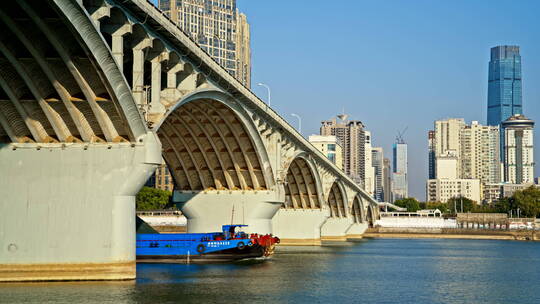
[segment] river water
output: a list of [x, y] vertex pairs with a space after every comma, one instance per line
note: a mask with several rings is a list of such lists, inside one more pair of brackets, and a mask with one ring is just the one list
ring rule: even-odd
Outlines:
[[321, 247], [280, 247], [272, 260], [246, 262], [234, 264], [194, 265], [137, 265], [137, 281], [124, 282], [0, 284], [0, 303], [334, 303], [540, 303], [540, 243], [528, 242], [483, 240], [406, 239], [372, 239], [353, 243], [336, 243]]

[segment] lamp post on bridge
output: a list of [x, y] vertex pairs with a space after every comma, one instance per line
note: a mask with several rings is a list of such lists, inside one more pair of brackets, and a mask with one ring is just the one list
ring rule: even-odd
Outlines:
[[268, 106], [271, 106], [271, 91], [269, 86], [263, 83], [258, 83], [257, 85], [265, 87], [267, 89], [268, 97], [268, 101], [267, 99]]
[[294, 113], [292, 113], [291, 116], [296, 117], [298, 120], [299, 121], [299, 125], [298, 130], [300, 134], [302, 133], [301, 128], [301, 117], [298, 115]]

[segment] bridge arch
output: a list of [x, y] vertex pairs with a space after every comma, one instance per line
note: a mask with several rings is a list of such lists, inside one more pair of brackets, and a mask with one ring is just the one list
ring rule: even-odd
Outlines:
[[285, 205], [281, 208], [304, 209], [317, 209], [321, 208], [322, 196], [322, 188], [318, 172], [315, 166], [306, 153], [302, 152], [295, 156], [286, 169], [286, 174], [284, 187], [285, 191]]
[[[109, 47], [103, 37], [101, 32], [95, 27], [91, 19], [88, 19], [86, 13], [78, 3], [63, 0], [61, 5], [58, 6], [73, 26], [72, 30], [76, 31], [84, 42], [87, 48], [86, 52], [92, 54], [94, 65], [101, 68], [98, 70], [100, 79], [105, 79], [104, 85], [110, 94], [110, 97], [115, 104], [114, 108], [123, 109], [118, 114], [123, 122], [129, 126], [133, 137], [138, 138], [147, 132], [146, 124], [138, 109], [129, 86], [121, 70], [114, 59]], [[116, 118], [119, 118], [114, 116], [111, 120], [114, 124], [114, 128], [118, 129], [122, 126]], [[100, 95], [93, 97], [99, 99]], [[89, 78], [86, 74], [84, 78]]]
[[267, 190], [274, 186], [267, 154], [259, 134], [241, 106], [236, 103], [231, 96], [219, 91], [208, 89], [202, 89], [184, 97], [172, 106], [154, 128], [162, 142], [163, 148], [163, 156], [169, 167], [174, 180], [176, 189], [184, 191], [219, 190]]
[[373, 227], [377, 218], [377, 214], [374, 208], [370, 204], [367, 209], [367, 213], [366, 217], [368, 224], [369, 227]]
[[327, 201], [330, 209], [330, 217], [347, 217], [347, 197], [345, 189], [343, 185], [339, 180], [335, 180], [332, 185], [329, 192], [327, 197], [328, 197]]
[[352, 216], [355, 223], [363, 223], [365, 219], [364, 205], [361, 196], [357, 194], [354, 198], [352, 204], [350, 211]]
[[0, 123], [14, 142], [110, 142], [139, 141], [147, 133], [147, 128], [136, 106], [130, 91], [121, 72], [117, 67], [110, 51], [102, 37], [79, 4], [67, 1], [52, 2], [48, 1], [31, 2], [23, 0], [1, 7], [2, 21], [6, 30], [1, 38], [0, 73]]

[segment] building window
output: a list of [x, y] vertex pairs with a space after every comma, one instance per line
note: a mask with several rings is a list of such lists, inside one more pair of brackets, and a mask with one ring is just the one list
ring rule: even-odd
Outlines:
[[334, 144], [328, 144], [328, 151], [336, 151], [336, 145]]
[[335, 159], [335, 154], [333, 153], [328, 153], [327, 156], [330, 161], [335, 164], [336, 160]]

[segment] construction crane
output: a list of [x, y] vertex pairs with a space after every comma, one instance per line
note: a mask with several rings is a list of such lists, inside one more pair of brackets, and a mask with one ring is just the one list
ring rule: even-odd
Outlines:
[[406, 126], [401, 132], [398, 130], [396, 138], [396, 143], [400, 144], [404, 144], [405, 142], [403, 138], [404, 135], [408, 128], [408, 126]]

